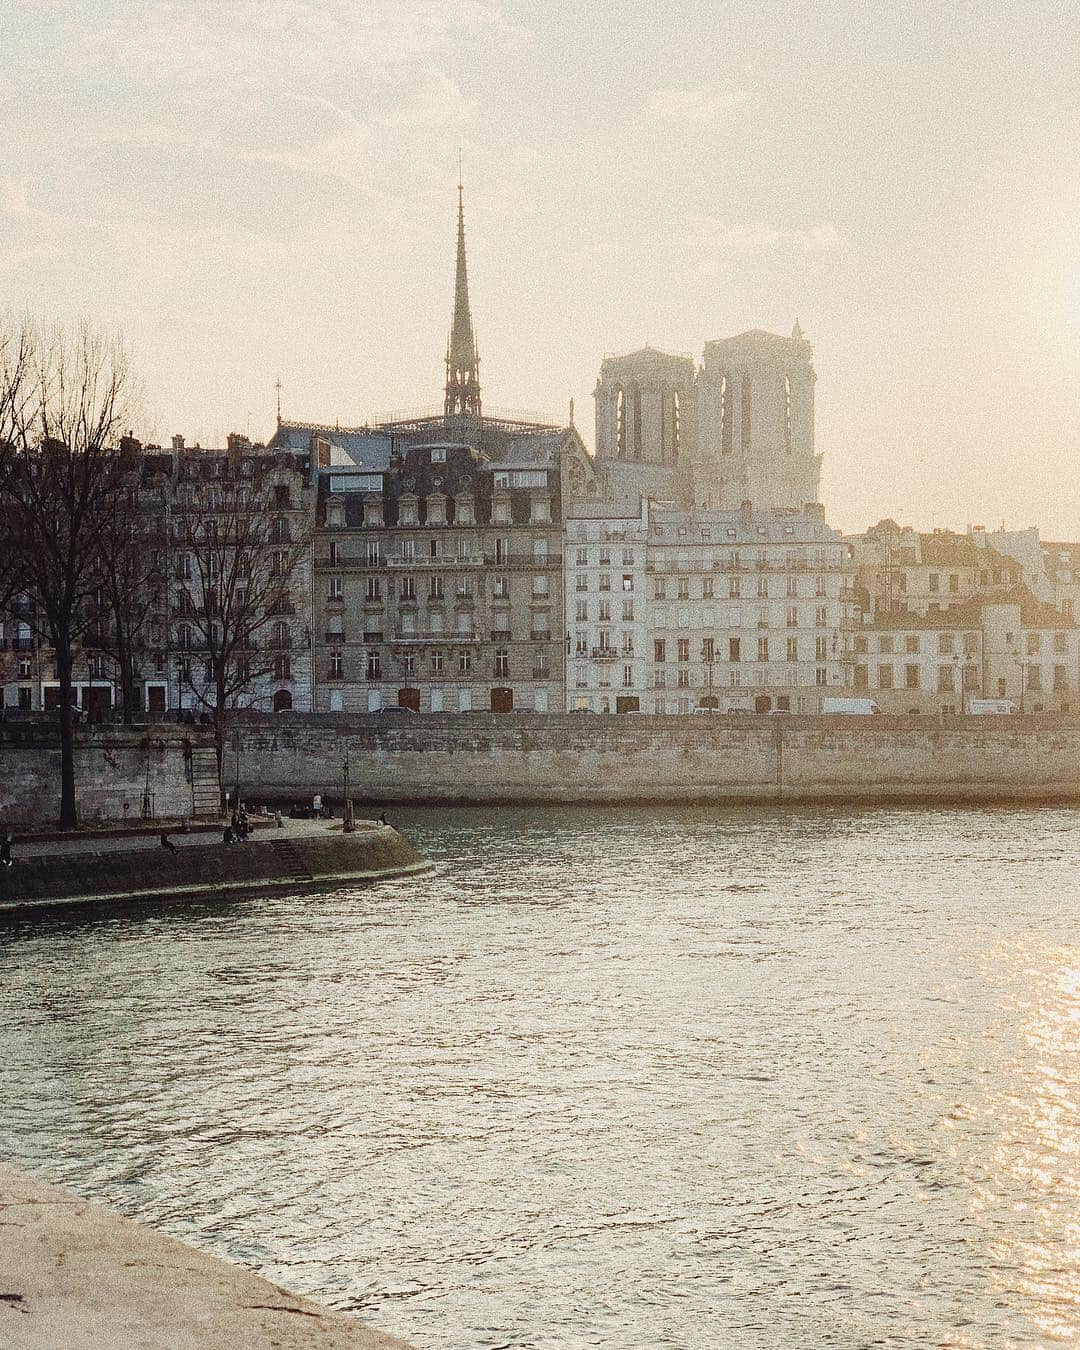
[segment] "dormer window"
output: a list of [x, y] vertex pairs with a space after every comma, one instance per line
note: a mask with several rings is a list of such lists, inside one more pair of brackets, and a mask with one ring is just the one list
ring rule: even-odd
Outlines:
[[446, 447], [436, 447], [431, 449], [430, 454], [430, 463], [445, 463], [447, 458]]

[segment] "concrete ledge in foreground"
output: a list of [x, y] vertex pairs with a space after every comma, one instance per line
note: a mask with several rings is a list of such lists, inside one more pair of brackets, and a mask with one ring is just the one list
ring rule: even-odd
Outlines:
[[38, 1183], [8, 1168], [0, 1167], [0, 1344], [7, 1350], [298, 1350], [410, 1350], [405, 1342], [367, 1329], [350, 1318], [293, 1295], [247, 1271], [60, 1190]]

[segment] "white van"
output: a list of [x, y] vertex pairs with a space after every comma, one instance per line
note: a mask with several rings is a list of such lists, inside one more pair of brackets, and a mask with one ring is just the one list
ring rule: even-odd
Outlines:
[[822, 702], [822, 713], [829, 715], [876, 715], [882, 712], [875, 700], [867, 698], [825, 697]]
[[967, 709], [969, 715], [1005, 715], [1017, 713], [1017, 705], [1010, 700], [1003, 698], [969, 698]]

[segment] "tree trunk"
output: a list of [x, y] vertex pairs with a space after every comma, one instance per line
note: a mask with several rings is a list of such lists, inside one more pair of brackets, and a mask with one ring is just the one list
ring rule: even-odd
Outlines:
[[123, 725], [132, 725], [134, 710], [134, 662], [130, 650], [122, 647], [118, 655], [118, 665], [121, 689], [122, 713]]
[[218, 767], [220, 802], [220, 809], [225, 813], [224, 762], [225, 732], [225, 714], [224, 699], [219, 690], [217, 705], [214, 710], [215, 747]]
[[54, 644], [60, 701], [59, 716], [61, 755], [61, 798], [59, 822], [60, 830], [75, 830], [78, 825], [75, 790], [74, 751], [74, 726], [72, 710], [72, 675], [73, 663], [70, 645], [67, 641]]

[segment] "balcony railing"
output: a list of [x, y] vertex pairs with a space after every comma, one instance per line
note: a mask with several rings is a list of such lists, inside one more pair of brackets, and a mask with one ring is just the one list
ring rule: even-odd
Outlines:
[[617, 659], [619, 654], [617, 649], [608, 647], [593, 647], [591, 654], [593, 659], [602, 660], [613, 660]]
[[472, 630], [468, 632], [455, 631], [451, 632], [439, 631], [410, 632], [398, 631], [393, 635], [392, 642], [401, 643], [450, 646], [481, 643], [483, 639], [480, 632]]

